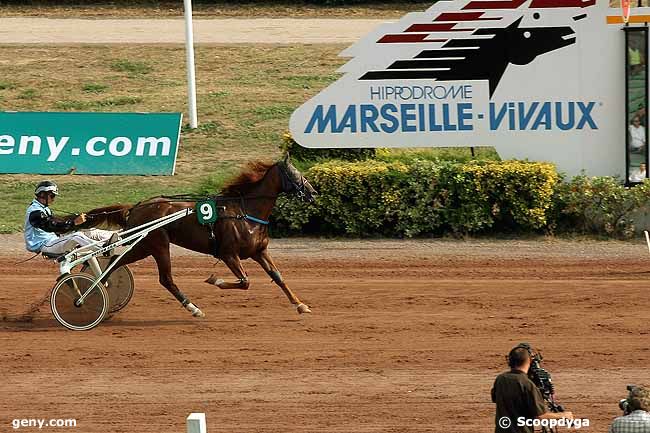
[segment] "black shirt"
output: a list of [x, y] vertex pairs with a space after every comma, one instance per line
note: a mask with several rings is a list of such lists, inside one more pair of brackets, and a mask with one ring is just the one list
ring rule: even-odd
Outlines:
[[33, 211], [28, 215], [29, 222], [32, 226], [43, 230], [49, 232], [63, 233], [71, 230], [74, 226], [74, 222], [71, 220], [64, 220], [54, 217], [51, 212], [46, 211], [44, 206], [44, 210]]
[[[491, 393], [493, 402], [496, 403], [496, 410], [495, 423], [496, 421], [495, 433], [533, 433], [534, 429], [532, 426], [517, 426], [517, 419], [521, 417], [528, 419], [534, 419], [547, 412], [546, 405], [540, 392], [534, 384], [523, 371], [516, 370], [501, 373], [495, 380]], [[510, 424], [508, 428], [503, 427], [504, 423], [498, 421], [504, 417], [508, 417]]]

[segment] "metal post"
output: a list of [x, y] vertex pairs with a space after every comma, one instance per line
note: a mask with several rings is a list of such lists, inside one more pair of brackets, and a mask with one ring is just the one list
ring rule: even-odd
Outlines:
[[187, 69], [188, 91], [189, 103], [188, 107], [190, 119], [190, 128], [194, 129], [198, 126], [196, 102], [196, 89], [195, 76], [194, 53], [193, 28], [192, 23], [192, 0], [184, 0], [185, 31], [186, 35], [186, 59]]

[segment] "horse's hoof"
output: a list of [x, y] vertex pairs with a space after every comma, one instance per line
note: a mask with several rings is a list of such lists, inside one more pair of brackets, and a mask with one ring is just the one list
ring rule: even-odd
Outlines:
[[298, 305], [297, 309], [298, 313], [303, 314], [312, 312], [309, 307], [305, 304], [302, 304], [302, 303]]
[[191, 312], [193, 317], [201, 318], [206, 316], [205, 315], [205, 314], [197, 307], [192, 303], [188, 303], [185, 308], [190, 312]]
[[214, 274], [213, 274], [205, 280], [204, 281], [204, 282], [209, 284], [216, 285], [217, 281], [218, 281]]

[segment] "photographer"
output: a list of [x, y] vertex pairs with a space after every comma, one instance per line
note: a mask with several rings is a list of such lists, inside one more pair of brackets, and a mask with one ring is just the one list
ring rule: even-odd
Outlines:
[[621, 401], [619, 405], [624, 411], [625, 415], [615, 419], [609, 429], [609, 433], [650, 433], [650, 415], [648, 412], [650, 409], [650, 389], [643, 386], [628, 386], [629, 394], [626, 400]]
[[522, 343], [511, 350], [508, 356], [508, 364], [512, 370], [498, 375], [491, 390], [492, 400], [496, 404], [495, 433], [533, 433], [535, 427], [527, 425], [520, 426], [517, 421], [522, 417], [529, 420], [538, 419], [559, 419], [564, 418], [573, 419], [572, 412], [548, 412], [547, 405], [539, 389], [528, 376], [532, 361], [530, 346]]

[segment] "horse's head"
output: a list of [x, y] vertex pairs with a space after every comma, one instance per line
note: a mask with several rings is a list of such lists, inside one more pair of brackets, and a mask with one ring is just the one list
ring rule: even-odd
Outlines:
[[309, 182], [289, 160], [289, 155], [287, 154], [285, 158], [277, 163], [277, 167], [280, 169], [282, 186], [281, 184], [282, 192], [289, 193], [294, 193], [302, 200], [308, 203], [313, 202], [317, 193], [316, 191]]
[[523, 18], [521, 18], [505, 29], [505, 40], [508, 45], [507, 50], [509, 57], [509, 62], [518, 65], [526, 65], [532, 62], [537, 56], [574, 44], [576, 41], [575, 31], [569, 26], [553, 27], [520, 27]]

